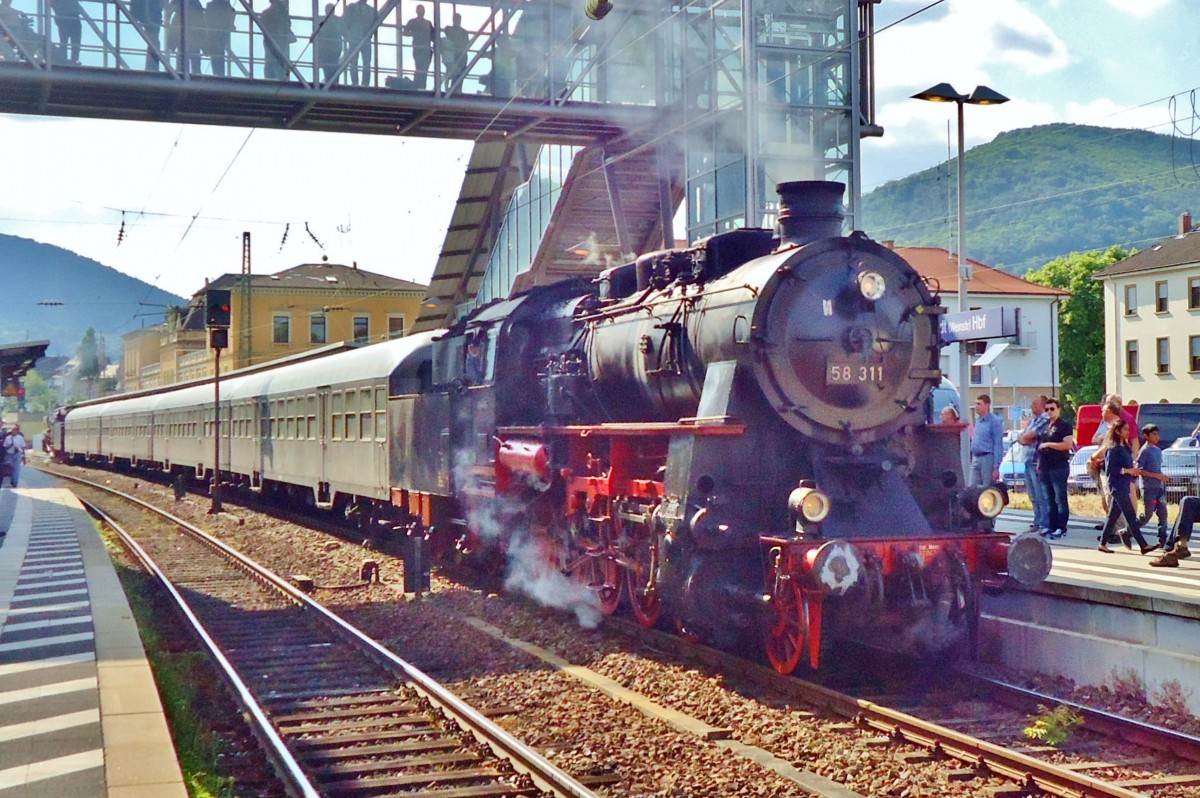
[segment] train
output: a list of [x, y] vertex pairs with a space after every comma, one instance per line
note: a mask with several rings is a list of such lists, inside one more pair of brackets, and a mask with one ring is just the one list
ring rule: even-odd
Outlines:
[[[843, 235], [842, 184], [824, 181], [781, 183], [777, 225], [719, 233], [688, 247], [651, 252], [587, 278], [537, 286], [473, 310], [447, 328], [227, 376], [216, 399], [211, 382], [81, 403], [58, 414], [54, 424], [55, 456], [64, 461], [140, 469], [204, 483], [219, 472], [223, 484], [343, 514], [367, 528], [416, 534], [433, 556], [511, 569], [517, 552], [582, 591], [601, 616], [625, 610], [646, 627], [663, 626], [697, 642], [732, 648], [752, 646], [780, 673], [821, 668], [833, 645], [847, 641], [932, 659], [962, 654], [975, 644], [983, 589], [1037, 584], [1050, 572], [1051, 550], [1038, 536], [998, 533], [994, 521], [1008, 501], [1003, 484], [968, 486], [959, 460], [963, 425], [931, 423], [926, 406], [941, 381], [938, 290], [896, 253], [857, 231]], [[213, 431], [219, 427], [221, 463], [215, 469]]]

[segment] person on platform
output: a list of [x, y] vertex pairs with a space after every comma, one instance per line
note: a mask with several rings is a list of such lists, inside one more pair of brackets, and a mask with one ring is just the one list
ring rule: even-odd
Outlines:
[[290, 45], [297, 40], [292, 28], [290, 14], [287, 0], [269, 0], [269, 5], [259, 16], [260, 24], [264, 37], [267, 52], [264, 70], [265, 78], [273, 80], [286, 80], [289, 74], [290, 54]]
[[[352, 85], [370, 85], [373, 53], [372, 35], [377, 19], [377, 10], [366, 0], [359, 0], [346, 5], [342, 18], [343, 34], [347, 49], [359, 48], [348, 64]], [[361, 62], [361, 79], [359, 68]]]
[[329, 1], [324, 8], [324, 12], [315, 22], [315, 31], [313, 36], [315, 59], [321, 69], [324, 83], [328, 84], [332, 82], [337, 72], [337, 68], [342, 56], [344, 41], [342, 18], [335, 13], [336, 5]]
[[441, 43], [441, 55], [446, 74], [444, 80], [445, 88], [461, 92], [461, 85], [454, 89], [455, 84], [465, 73], [467, 69], [469, 51], [470, 37], [466, 29], [461, 26], [462, 18], [460, 14], [454, 13], [452, 24], [444, 28]]
[[1073, 431], [1071, 425], [1061, 418], [1062, 409], [1058, 399], [1051, 397], [1044, 403], [1049, 417], [1049, 422], [1046, 427], [1038, 436], [1038, 475], [1049, 502], [1049, 522], [1045, 536], [1051, 539], [1060, 539], [1066, 535], [1070, 512], [1068, 501], [1067, 483], [1071, 453], [1074, 447]]
[[999, 480], [999, 466], [1004, 454], [1003, 435], [1003, 421], [1000, 416], [992, 412], [990, 396], [982, 393], [976, 402], [977, 419], [971, 441], [971, 464], [970, 485], [983, 486]]
[[79, 60], [81, 45], [83, 9], [79, 0], [50, 0], [49, 5], [54, 14], [54, 19], [59, 35], [59, 42], [57, 50], [57, 63], [79, 65]]
[[956, 408], [952, 405], [947, 405], [942, 408], [940, 415], [940, 423], [945, 424], [956, 424], [960, 422], [960, 417]]
[[1163, 457], [1162, 450], [1159, 446], [1161, 435], [1160, 428], [1154, 424], [1147, 424], [1142, 429], [1142, 436], [1146, 443], [1137, 456], [1135, 464], [1142, 479], [1142, 495], [1144, 502], [1144, 512], [1139, 521], [1144, 526], [1154, 514], [1158, 517], [1158, 545], [1165, 547], [1168, 541], [1168, 522], [1166, 492], [1167, 477], [1162, 471]]
[[1046, 403], [1049, 398], [1044, 395], [1039, 395], [1032, 400], [1031, 408], [1033, 413], [1018, 438], [1018, 443], [1026, 447], [1025, 454], [1025, 470], [1027, 490], [1033, 507], [1034, 519], [1029, 531], [1039, 531], [1049, 529], [1049, 500], [1037, 475], [1038, 452], [1038, 437], [1048, 426], [1050, 418], [1046, 410]]
[[1107, 544], [1117, 539], [1115, 534], [1118, 517], [1124, 514], [1128, 532], [1120, 538], [1128, 547], [1131, 538], [1136, 539], [1143, 554], [1159, 549], [1159, 545], [1149, 545], [1141, 533], [1141, 525], [1130, 496], [1129, 485], [1140, 473], [1135, 466], [1131, 449], [1129, 445], [1130, 431], [1128, 424], [1121, 418], [1110, 425], [1106, 440], [1104, 466], [1110, 493], [1108, 513], [1098, 550], [1105, 553], [1113, 553]]
[[229, 52], [232, 33], [235, 27], [235, 11], [229, 0], [210, 0], [205, 8], [205, 20], [206, 32], [202, 45], [203, 50], [209, 56], [213, 76], [226, 76], [226, 59]]
[[27, 443], [18, 424], [14, 424], [3, 442], [3, 456], [9, 468], [11, 484], [13, 488], [18, 488], [21, 468], [25, 460], [25, 452], [27, 448]]
[[1177, 531], [1171, 549], [1167, 551], [1160, 557], [1149, 564], [1154, 567], [1178, 567], [1180, 560], [1187, 559], [1191, 556], [1188, 546], [1195, 521], [1200, 517], [1200, 497], [1194, 496], [1185, 496], [1180, 503], [1180, 512], [1177, 521]]
[[422, 91], [426, 89], [429, 67], [433, 59], [434, 45], [434, 28], [432, 23], [425, 18], [425, 6], [418, 4], [416, 8], [416, 16], [404, 24], [403, 33], [412, 39], [412, 49], [414, 61], [414, 81], [416, 89]]
[[162, 0], [131, 0], [130, 7], [130, 13], [141, 29], [147, 43], [144, 68], [148, 71], [160, 71], [160, 62], [154, 51], [160, 46], [160, 33], [163, 21], [163, 7]]

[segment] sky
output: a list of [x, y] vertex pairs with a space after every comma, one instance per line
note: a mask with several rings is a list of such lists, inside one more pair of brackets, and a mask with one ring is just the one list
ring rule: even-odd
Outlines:
[[[0, 138], [5, 152], [0, 189], [0, 232], [62, 246], [178, 295], [189, 296], [220, 274], [240, 271], [242, 231], [252, 232], [252, 271], [265, 274], [322, 258], [421, 283], [430, 280], [469, 156], [469, 142], [356, 135], [0, 115]], [[1004, 105], [964, 109], [967, 148], [987, 142], [1003, 131], [1057, 122], [1140, 129], [1190, 138], [1197, 123], [1194, 92], [1200, 85], [1200, 60], [1194, 57], [1195, 30], [1200, 30], [1200, 2], [1185, 0], [885, 0], [876, 7], [876, 117], [886, 135], [863, 142], [861, 168], [864, 191], [945, 161], [954, 137], [955, 106], [911, 100], [910, 95], [944, 81], [965, 94], [982, 83], [1012, 99]]]

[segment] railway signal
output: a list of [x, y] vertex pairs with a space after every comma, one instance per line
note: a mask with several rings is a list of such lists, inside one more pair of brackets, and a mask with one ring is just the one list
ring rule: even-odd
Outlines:
[[206, 293], [206, 326], [210, 328], [227, 328], [231, 326], [231, 291], [222, 289], [209, 289]]

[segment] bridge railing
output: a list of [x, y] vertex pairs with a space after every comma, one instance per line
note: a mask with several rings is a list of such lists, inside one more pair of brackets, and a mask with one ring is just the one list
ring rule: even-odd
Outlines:
[[159, 72], [181, 80], [216, 78], [289, 81], [319, 90], [349, 85], [446, 95], [528, 98], [562, 104], [573, 101], [649, 105], [662, 102], [671, 68], [665, 59], [671, 37], [659, 15], [634, 9], [599, 26], [583, 20], [579, 2], [568, 7], [548, 0], [478, 0], [474, 3], [397, 0], [306, 0], [210, 0], [203, 6], [199, 0], [0, 0], [0, 64], [47, 70], [85, 68], [138, 72]]

